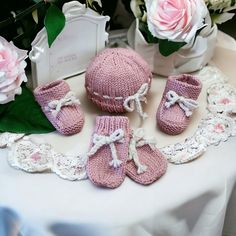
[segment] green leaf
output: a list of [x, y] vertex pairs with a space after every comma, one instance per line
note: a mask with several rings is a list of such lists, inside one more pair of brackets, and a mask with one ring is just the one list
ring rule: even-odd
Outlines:
[[216, 22], [218, 18], [221, 14], [217, 13], [215, 13], [215, 12], [210, 15], [213, 25], [215, 21]]
[[55, 5], [53, 4], [51, 4], [47, 11], [44, 22], [48, 37], [48, 43], [50, 48], [52, 44], [57, 37], [63, 29], [65, 25], [65, 17], [61, 10]]
[[139, 21], [139, 29], [142, 34], [144, 37], [147, 43], [150, 43], [155, 44], [159, 42], [159, 39], [153, 36], [149, 30], [148, 27], [147, 23], [142, 21]]
[[22, 94], [16, 96], [15, 101], [10, 102], [6, 104], [0, 105], [0, 132], [8, 132], [32, 134], [33, 133], [37, 134], [44, 133], [48, 133], [54, 131], [55, 129], [47, 119], [37, 102], [36, 102], [32, 93], [24, 84], [22, 87]]
[[164, 39], [159, 39], [159, 50], [162, 55], [166, 57], [177, 51], [187, 43], [184, 42], [175, 42], [169, 41], [165, 39], [163, 40]]
[[166, 57], [177, 51], [187, 43], [183, 42], [175, 42], [169, 41], [166, 39], [160, 39], [153, 36], [149, 30], [146, 22], [139, 21], [139, 29], [142, 34], [144, 37], [147, 43], [152, 44], [159, 44], [159, 50], [162, 55]]

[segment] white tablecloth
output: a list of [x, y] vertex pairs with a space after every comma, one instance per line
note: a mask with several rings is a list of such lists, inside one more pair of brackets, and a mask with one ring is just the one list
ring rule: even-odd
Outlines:
[[[232, 138], [218, 146], [210, 147], [200, 159], [184, 165], [169, 165], [167, 173], [158, 181], [152, 185], [144, 187], [135, 183], [127, 178], [119, 188], [112, 190], [98, 188], [91, 184], [88, 180], [79, 182], [71, 182], [64, 180], [53, 174], [29, 174], [12, 168], [7, 164], [6, 150], [0, 150], [0, 235], [49, 236], [92, 236], [97, 235], [107, 236], [128, 235], [147, 236], [220, 236], [224, 226], [224, 235], [236, 236], [236, 155], [235, 150], [236, 138]], [[213, 62], [231, 79], [230, 83], [236, 85], [234, 79], [236, 55], [235, 41], [220, 33], [220, 39]], [[91, 134], [92, 130], [88, 131], [86, 126], [93, 127], [94, 117], [93, 108], [87, 107], [86, 112], [87, 116], [85, 127], [77, 139], [73, 137], [65, 137], [58, 136], [54, 143], [61, 151], [80, 150], [87, 148], [87, 144]], [[151, 132], [155, 124], [146, 124], [147, 129]], [[187, 130], [182, 137], [189, 134]], [[55, 137], [53, 136], [47, 135], [48, 139]], [[63, 142], [66, 146], [59, 146]]]

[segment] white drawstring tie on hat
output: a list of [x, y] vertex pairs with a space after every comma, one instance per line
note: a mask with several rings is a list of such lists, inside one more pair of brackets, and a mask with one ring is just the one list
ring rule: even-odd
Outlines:
[[198, 104], [195, 100], [186, 98], [182, 96], [179, 96], [175, 91], [171, 90], [166, 94], [167, 102], [166, 101], [165, 106], [166, 108], [170, 108], [173, 105], [177, 103], [180, 107], [185, 113], [186, 116], [189, 117], [192, 115], [194, 108], [195, 110], [198, 106]]
[[148, 117], [147, 114], [143, 112], [142, 106], [141, 102], [143, 102], [147, 103], [147, 100], [145, 96], [147, 94], [149, 86], [148, 87], [148, 83], [144, 83], [134, 95], [130, 96], [129, 97], [125, 99], [124, 104], [123, 104], [125, 109], [129, 112], [131, 112], [135, 110], [136, 109], [139, 115], [144, 119], [146, 119]]
[[63, 106], [65, 106], [76, 105], [76, 104], [80, 105], [80, 103], [79, 99], [77, 99], [72, 91], [69, 91], [64, 97], [58, 100], [53, 100], [50, 102], [48, 104], [45, 108], [46, 111], [50, 111], [54, 117], [58, 117], [57, 116]]
[[137, 153], [136, 147], [141, 147], [145, 145], [149, 145], [152, 150], [155, 150], [156, 146], [156, 140], [153, 138], [149, 139], [145, 139], [144, 136], [144, 130], [141, 128], [140, 128], [133, 132], [133, 135], [130, 141], [129, 150], [129, 156], [128, 160], [133, 160], [137, 168], [137, 173], [140, 174], [146, 172], [147, 168], [147, 166], [141, 164]]
[[87, 154], [87, 157], [89, 157], [95, 154], [101, 147], [105, 145], [109, 145], [111, 150], [112, 157], [112, 161], [109, 162], [109, 165], [114, 167], [115, 168], [119, 167], [121, 165], [122, 161], [118, 159], [116, 148], [114, 143], [117, 142], [123, 143], [124, 133], [125, 132], [121, 129], [117, 129], [109, 136], [94, 134], [93, 139], [93, 143], [94, 145]]

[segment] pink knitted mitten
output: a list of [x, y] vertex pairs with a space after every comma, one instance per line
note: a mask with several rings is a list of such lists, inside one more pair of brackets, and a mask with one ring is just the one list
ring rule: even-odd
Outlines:
[[88, 158], [87, 167], [87, 173], [90, 180], [96, 185], [105, 187], [110, 188], [115, 188], [121, 185], [124, 180], [125, 176], [125, 167], [128, 156], [128, 151], [130, 135], [129, 124], [128, 118], [120, 116], [102, 116], [96, 118], [96, 124], [94, 132], [92, 139], [92, 146], [90, 150], [87, 154]]
[[144, 185], [148, 185], [152, 183], [158, 179], [165, 174], [167, 167], [167, 162], [161, 152], [156, 148], [154, 139], [144, 139], [144, 129], [139, 129], [134, 132], [132, 137], [130, 141], [129, 150], [129, 160], [126, 165], [126, 173], [130, 178], [139, 183]]
[[201, 91], [202, 86], [200, 81], [195, 77], [191, 75], [184, 74], [184, 75], [175, 76], [171, 76], [168, 78], [162, 99], [157, 111], [157, 124], [162, 131], [168, 134], [172, 135], [176, 135], [182, 133], [186, 128], [190, 122], [190, 118], [192, 114], [194, 109], [198, 107], [198, 105], [196, 101]]
[[67, 135], [75, 134], [80, 132], [83, 126], [84, 122], [84, 116], [79, 104], [80, 104], [79, 100], [75, 98], [74, 93], [70, 91], [69, 85], [63, 80], [57, 80], [42, 86], [38, 87], [34, 90], [34, 95], [37, 101], [40, 105], [43, 111], [48, 119], [57, 130], [61, 133]]

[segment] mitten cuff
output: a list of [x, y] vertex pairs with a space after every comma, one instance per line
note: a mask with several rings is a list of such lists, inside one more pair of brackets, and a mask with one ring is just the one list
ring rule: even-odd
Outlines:
[[124, 129], [122, 130], [126, 133], [129, 133], [129, 121], [127, 117], [121, 116], [100, 116], [96, 117], [96, 122], [95, 133], [104, 134], [110, 134], [114, 132], [115, 130], [120, 129]]

